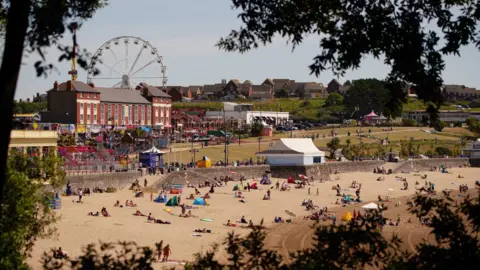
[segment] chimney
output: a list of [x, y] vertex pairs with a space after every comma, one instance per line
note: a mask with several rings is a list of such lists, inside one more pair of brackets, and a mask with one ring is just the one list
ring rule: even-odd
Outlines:
[[66, 90], [68, 91], [72, 91], [73, 89], [72, 84], [72, 80], [71, 82], [70, 80], [66, 82]]
[[56, 91], [58, 90], [58, 83], [56, 80], [53, 85], [53, 90]]

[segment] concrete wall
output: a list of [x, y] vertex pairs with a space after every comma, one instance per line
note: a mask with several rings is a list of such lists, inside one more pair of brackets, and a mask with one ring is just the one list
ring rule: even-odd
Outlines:
[[[70, 182], [72, 189], [79, 188], [88, 188], [92, 189], [95, 187], [103, 188], [112, 187], [116, 188], [129, 186], [136, 179], [142, 180], [146, 177], [141, 177], [141, 172], [113, 172], [115, 173], [99, 174], [87, 175], [71, 176], [67, 176], [67, 181], [71, 181]], [[151, 184], [159, 179], [151, 179], [150, 182]], [[161, 178], [158, 175], [157, 178]]]
[[[253, 177], [258, 178], [262, 176], [265, 172], [270, 170], [270, 166], [266, 165], [261, 165], [259, 166], [246, 166], [234, 167], [230, 166], [226, 167], [198, 168], [194, 169], [190, 169], [186, 171], [173, 172], [169, 173], [166, 177], [157, 183], [157, 186], [164, 183], [171, 184], [184, 184], [186, 180], [195, 185], [198, 183], [204, 183], [205, 180], [211, 180], [215, 177], [219, 178], [224, 176], [227, 174], [233, 178], [238, 179], [240, 175], [242, 175], [249, 179]], [[231, 174], [231, 172], [235, 172], [238, 174]]]
[[436, 166], [437, 168], [442, 165], [447, 167], [457, 167], [464, 166], [469, 163], [468, 158], [441, 158], [435, 159], [422, 159], [410, 161], [404, 161], [400, 163], [393, 169], [393, 173], [410, 172], [417, 171], [415, 170], [422, 171], [430, 171], [431, 167]]

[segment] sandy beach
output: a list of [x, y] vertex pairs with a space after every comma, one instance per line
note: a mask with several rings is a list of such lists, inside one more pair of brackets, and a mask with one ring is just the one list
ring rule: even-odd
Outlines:
[[[247, 232], [247, 229], [227, 227], [223, 225], [229, 218], [233, 224], [242, 217], [257, 223], [264, 218], [264, 225], [272, 227], [274, 216], [288, 217], [284, 210], [292, 210], [298, 217], [293, 224], [283, 224], [283, 228], [301, 223], [301, 218], [309, 213], [300, 204], [306, 198], [311, 198], [316, 206], [332, 208], [337, 207], [334, 203], [338, 197], [332, 186], [339, 184], [343, 193], [354, 193], [354, 189], [348, 188], [353, 180], [362, 184], [361, 200], [366, 201], [376, 201], [378, 195], [384, 197], [389, 196], [390, 200], [415, 194], [415, 180], [422, 184], [426, 181], [413, 174], [400, 174], [386, 175], [384, 181], [376, 181], [380, 175], [371, 173], [351, 173], [332, 175], [332, 179], [338, 178], [338, 180], [323, 183], [315, 182], [303, 189], [295, 189], [292, 183], [290, 191], [271, 190], [271, 200], [261, 200], [271, 186], [259, 185], [259, 189], [243, 193], [247, 202], [243, 203], [233, 196], [232, 188], [237, 182], [229, 182], [227, 187], [216, 188], [208, 202], [210, 206], [200, 206], [191, 213], [199, 218], [184, 218], [176, 216], [182, 212], [179, 207], [170, 207], [175, 215], [171, 215], [164, 210], [166, 204], [151, 202], [149, 192], [142, 198], [134, 198], [134, 193], [126, 188], [115, 193], [94, 194], [83, 197], [84, 203], [75, 203], [76, 197], [62, 197], [62, 209], [56, 210], [60, 218], [56, 226], [58, 230], [58, 238], [40, 240], [36, 242], [29, 264], [35, 269], [40, 269], [41, 265], [39, 261], [44, 251], [60, 246], [72, 256], [80, 255], [82, 247], [90, 243], [108, 242], [120, 240], [135, 241], [140, 245], [153, 247], [155, 243], [163, 240], [165, 244], [170, 244], [172, 251], [170, 258], [174, 260], [192, 260], [195, 253], [208, 248], [214, 243], [223, 241], [229, 231]], [[471, 189], [478, 178], [478, 168], [453, 168], [448, 175], [437, 172], [422, 172], [428, 175], [427, 181], [434, 183], [437, 191], [448, 189], [458, 190], [459, 184], [467, 184]], [[148, 223], [146, 217], [132, 216], [137, 209], [144, 214], [152, 213], [155, 218], [172, 221], [171, 225]], [[86, 213], [100, 211], [101, 207], [106, 207], [112, 217], [89, 217]], [[113, 207], [117, 199], [122, 204], [131, 199], [139, 207]], [[192, 235], [197, 228], [206, 228], [212, 230], [212, 234], [202, 234], [199, 238]], [[186, 187], [182, 195], [182, 201], [190, 205], [194, 202], [185, 198], [194, 190]], [[403, 183], [395, 179], [395, 176], [405, 177], [409, 183], [409, 190], [401, 190]], [[282, 183], [286, 179], [272, 179], [272, 185], [278, 181]], [[156, 263], [155, 267], [160, 269], [166, 264]], [[211, 218], [212, 222], [201, 221], [200, 218]], [[208, 192], [208, 188], [200, 188], [202, 194]], [[307, 194], [309, 187], [312, 195]], [[465, 178], [457, 178], [460, 174]], [[318, 188], [319, 196], [315, 195]]]

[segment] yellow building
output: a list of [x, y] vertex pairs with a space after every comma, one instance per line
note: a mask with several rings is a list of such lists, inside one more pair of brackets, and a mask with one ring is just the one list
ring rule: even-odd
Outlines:
[[56, 149], [57, 145], [58, 137], [57, 131], [43, 130], [12, 130], [10, 136], [10, 141], [9, 148], [21, 148], [24, 153], [27, 153], [28, 148], [34, 148], [39, 150], [37, 151], [41, 154], [46, 147], [49, 152], [57, 153]]

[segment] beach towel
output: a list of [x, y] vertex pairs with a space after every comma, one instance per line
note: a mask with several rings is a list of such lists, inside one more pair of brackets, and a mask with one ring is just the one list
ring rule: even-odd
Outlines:
[[201, 221], [209, 222], [213, 222], [213, 220], [209, 218], [202, 218]]
[[167, 208], [163, 210], [171, 215], [175, 216], [175, 215], [172, 210], [173, 209]]

